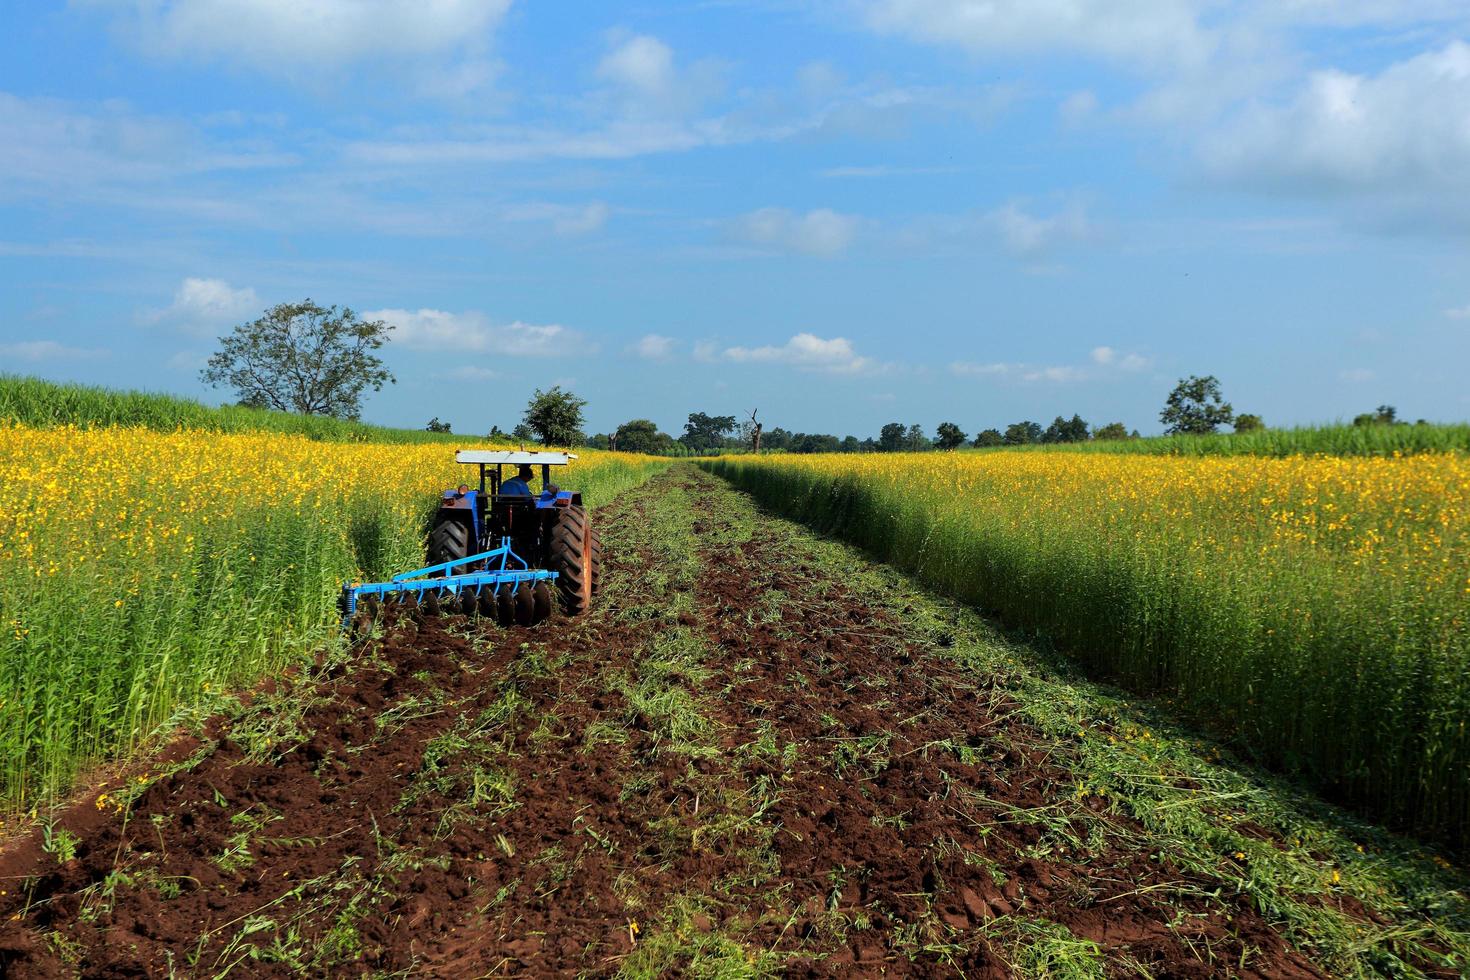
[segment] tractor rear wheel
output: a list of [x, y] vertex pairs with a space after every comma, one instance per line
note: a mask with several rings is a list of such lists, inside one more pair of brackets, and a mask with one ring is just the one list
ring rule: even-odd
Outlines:
[[589, 608], [594, 588], [593, 549], [589, 523], [584, 509], [578, 505], [557, 509], [557, 518], [551, 534], [549, 569], [558, 573], [557, 589], [563, 609], [570, 616], [580, 615]]
[[469, 529], [460, 521], [452, 519], [444, 519], [434, 526], [430, 534], [427, 555], [429, 565], [435, 565], [467, 557], [470, 553]]

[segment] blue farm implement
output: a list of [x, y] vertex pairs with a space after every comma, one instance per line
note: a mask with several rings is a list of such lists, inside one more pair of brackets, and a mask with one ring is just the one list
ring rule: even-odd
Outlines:
[[[456, 455], [457, 462], [478, 466], [478, 490], [465, 483], [443, 494], [428, 531], [427, 566], [394, 576], [389, 582], [344, 586], [340, 602], [344, 626], [356, 626], [375, 617], [384, 604], [408, 605], [433, 614], [443, 611], [494, 617], [503, 625], [533, 625], [551, 616], [554, 592], [564, 613], [575, 616], [587, 610], [601, 586], [601, 540], [588, 517], [579, 492], [562, 490], [550, 481], [550, 467], [568, 465], [576, 456], [570, 453], [461, 450]], [[541, 472], [541, 492], [530, 489], [538, 466]], [[516, 467], [517, 475], [506, 480], [503, 467]]]

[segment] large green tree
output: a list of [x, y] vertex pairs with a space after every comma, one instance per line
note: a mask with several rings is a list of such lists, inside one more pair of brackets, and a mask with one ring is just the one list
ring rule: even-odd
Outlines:
[[1002, 438], [1004, 445], [1022, 445], [1038, 442], [1043, 434], [1043, 428], [1037, 423], [1029, 420], [1011, 424], [1007, 428]]
[[734, 416], [712, 416], [702, 412], [690, 413], [685, 426], [685, 433], [678, 439], [692, 451], [702, 452], [718, 448], [723, 445], [725, 438], [736, 428], [736, 420]]
[[395, 380], [375, 352], [385, 344], [392, 327], [383, 321], [362, 321], [351, 308], [321, 307], [308, 298], [300, 303], [279, 304], [251, 323], [239, 325], [220, 340], [220, 349], [210, 358], [200, 377], [207, 385], [233, 388], [242, 404], [279, 410], [356, 420], [360, 417], [362, 394], [369, 389], [376, 391]]
[[1236, 416], [1233, 423], [1235, 433], [1244, 433], [1265, 430], [1265, 425], [1261, 416], [1248, 413], [1243, 413]]
[[973, 445], [978, 448], [996, 447], [1004, 444], [1004, 438], [999, 430], [992, 428], [988, 428], [978, 433], [973, 442]]
[[557, 385], [547, 391], [537, 389], [529, 402], [523, 418], [523, 424], [539, 438], [544, 446], [569, 446], [579, 445], [585, 440], [581, 429], [583, 422], [583, 410], [587, 402]]
[[1231, 424], [1234, 412], [1231, 405], [1223, 400], [1218, 379], [1213, 376], [1191, 376], [1180, 380], [1168, 397], [1160, 418], [1169, 434], [1204, 435], [1214, 433], [1219, 426]]
[[1058, 415], [1054, 421], [1041, 436], [1041, 442], [1049, 444], [1083, 442], [1089, 438], [1089, 426], [1079, 415], [1075, 414], [1069, 421]]
[[942, 450], [952, 450], [964, 444], [967, 436], [954, 422], [943, 422], [937, 427], [935, 444]]
[[891, 422], [882, 426], [878, 441], [878, 446], [881, 451], [888, 452], [896, 452], [903, 451], [906, 447], [907, 428], [900, 422]]
[[658, 430], [655, 423], [646, 419], [633, 419], [619, 426], [613, 438], [613, 442], [619, 451], [663, 455], [668, 455], [673, 451], [674, 441], [671, 436]]
[[1389, 405], [1381, 405], [1372, 413], [1364, 413], [1354, 417], [1354, 426], [1393, 425], [1398, 424], [1396, 407]]

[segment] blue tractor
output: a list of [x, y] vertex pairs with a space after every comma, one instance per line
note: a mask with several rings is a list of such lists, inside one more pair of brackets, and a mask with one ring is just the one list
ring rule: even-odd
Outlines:
[[[429, 526], [426, 566], [394, 577], [390, 582], [346, 585], [340, 602], [345, 627], [375, 618], [382, 603], [406, 603], [436, 614], [444, 609], [495, 618], [503, 624], [535, 625], [551, 615], [554, 593], [564, 614], [575, 616], [584, 613], [601, 587], [602, 547], [599, 534], [592, 526], [579, 492], [559, 489], [550, 479], [551, 467], [570, 465], [576, 454], [552, 452], [461, 450], [456, 453], [457, 463], [478, 466], [478, 487], [465, 483], [444, 493]], [[530, 489], [537, 467], [542, 480], [539, 493]], [[505, 468], [515, 467], [516, 475], [506, 479]]]

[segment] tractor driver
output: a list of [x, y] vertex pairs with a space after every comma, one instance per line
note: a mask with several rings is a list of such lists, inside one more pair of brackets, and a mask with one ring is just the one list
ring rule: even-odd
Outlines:
[[517, 475], [501, 484], [499, 492], [500, 496], [518, 496], [531, 497], [532, 493], [529, 485], [533, 475], [532, 467], [527, 464], [520, 464]]

